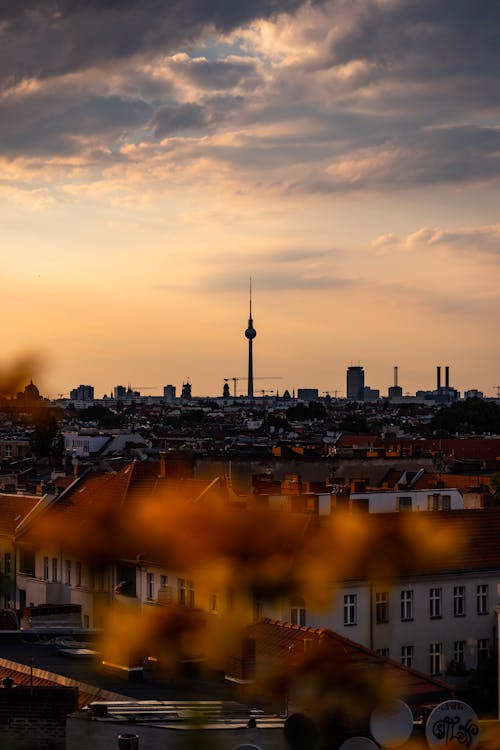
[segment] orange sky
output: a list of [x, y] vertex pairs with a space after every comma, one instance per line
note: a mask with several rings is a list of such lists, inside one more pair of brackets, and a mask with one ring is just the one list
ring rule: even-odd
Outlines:
[[[98, 396], [119, 383], [154, 387], [148, 394], [190, 378], [194, 395], [221, 394], [224, 378], [245, 375], [248, 278], [254, 279], [255, 376], [280, 376], [282, 380], [261, 381], [262, 389], [310, 387], [345, 392], [345, 368], [352, 363], [364, 364], [367, 383], [385, 393], [397, 364], [403, 391], [435, 387], [435, 365], [451, 365], [451, 383], [460, 390], [477, 387], [492, 396], [499, 381], [498, 298], [500, 226], [498, 222], [500, 137], [498, 95], [489, 72], [499, 63], [496, 45], [489, 44], [492, 22], [450, 2], [436, 6], [425, 0], [418, 9], [405, 2], [283, 3], [283, 9], [297, 8], [295, 14], [268, 15], [268, 3], [239, 5], [217, 17], [186, 17], [174, 35], [168, 8], [152, 29], [150, 0], [103, 14], [97, 6], [67, 8], [51, 18], [42, 4], [23, 20], [36, 25], [36, 45], [23, 57], [22, 28], [6, 18], [8, 46], [0, 96], [0, 200], [2, 215], [3, 362], [22, 352], [42, 352], [45, 364], [37, 377], [44, 392], [53, 397], [83, 383], [94, 384]], [[87, 29], [99, 21], [103, 32], [91, 48], [85, 45]], [[476, 39], [464, 51], [460, 34], [474, 22]], [[119, 44], [121, 38], [135, 39], [129, 54]], [[56, 55], [58, 34], [71, 41]]]

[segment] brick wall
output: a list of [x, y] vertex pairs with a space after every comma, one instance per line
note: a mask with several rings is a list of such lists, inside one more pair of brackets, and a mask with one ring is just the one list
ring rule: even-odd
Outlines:
[[11, 748], [18, 750], [65, 750], [65, 732], [66, 716], [76, 711], [78, 706], [78, 689], [70, 687], [36, 687], [14, 686], [10, 688], [0, 687], [0, 747]]

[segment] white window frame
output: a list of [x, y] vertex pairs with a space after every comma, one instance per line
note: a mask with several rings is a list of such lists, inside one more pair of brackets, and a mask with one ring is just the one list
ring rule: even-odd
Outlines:
[[401, 648], [401, 664], [408, 668], [413, 668], [414, 650], [414, 645], [403, 645]]
[[454, 662], [459, 665], [465, 665], [465, 647], [466, 643], [463, 639], [458, 641], [454, 641], [453, 658]]
[[431, 587], [429, 591], [429, 615], [431, 619], [440, 619], [442, 616], [442, 589], [439, 587]]
[[376, 592], [375, 597], [375, 616], [376, 624], [384, 624], [389, 622], [389, 591], [382, 591], [380, 592]]
[[57, 582], [58, 580], [58, 559], [54, 557], [52, 559], [52, 582]]
[[484, 615], [489, 613], [488, 602], [489, 593], [489, 589], [488, 584], [478, 584], [476, 591], [476, 599], [477, 615]]
[[154, 574], [150, 572], [146, 572], [146, 592], [147, 600], [150, 601], [154, 600]]
[[43, 561], [43, 580], [48, 582], [49, 578], [49, 558], [48, 556], [44, 556]]
[[489, 638], [481, 638], [477, 640], [476, 648], [477, 666], [478, 668], [483, 662], [487, 660], [489, 653]]
[[357, 594], [352, 593], [348, 594], [344, 594], [343, 601], [343, 618], [344, 626], [352, 626], [357, 625]]
[[465, 605], [465, 601], [466, 587], [463, 585], [454, 586], [453, 593], [453, 613], [454, 617], [461, 617], [465, 616], [466, 612]]
[[442, 673], [443, 669], [443, 646], [442, 642], [431, 642], [429, 648], [429, 654], [430, 660], [429, 667], [429, 673], [432, 675], [438, 675]]
[[413, 590], [405, 589], [401, 591], [400, 599], [401, 609], [401, 621], [409, 621], [413, 620]]
[[295, 597], [291, 600], [290, 607], [290, 622], [292, 625], [305, 626], [306, 624], [306, 607], [304, 599], [300, 597]]
[[65, 561], [65, 583], [70, 586], [71, 586], [72, 573], [72, 567], [71, 560], [67, 559]]

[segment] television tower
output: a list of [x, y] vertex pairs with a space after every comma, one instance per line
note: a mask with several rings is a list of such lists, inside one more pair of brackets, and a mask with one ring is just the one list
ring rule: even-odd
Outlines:
[[253, 340], [256, 335], [256, 331], [253, 326], [252, 311], [252, 290], [251, 277], [250, 280], [249, 314], [248, 326], [245, 332], [245, 336], [248, 340], [249, 349], [248, 356], [248, 398], [254, 398], [253, 379], [253, 350], [252, 352]]

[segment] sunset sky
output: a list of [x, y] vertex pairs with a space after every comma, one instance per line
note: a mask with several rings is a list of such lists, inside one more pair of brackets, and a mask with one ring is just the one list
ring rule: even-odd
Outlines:
[[119, 383], [153, 387], [148, 394], [190, 378], [194, 395], [221, 394], [224, 378], [246, 374], [248, 279], [254, 278], [254, 375], [274, 377], [254, 389], [313, 387], [345, 393], [345, 367], [364, 364], [367, 384], [386, 393], [397, 364], [403, 391], [435, 387], [435, 365], [450, 365], [451, 383], [460, 390], [477, 387], [491, 397], [500, 383], [499, 340], [500, 224], [500, 3], [493, 0], [101, 0], [7, 0], [0, 3], [0, 153], [2, 366], [25, 352], [41, 353], [44, 364], [36, 379], [44, 393], [53, 397], [83, 383], [94, 384], [98, 396]]

